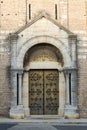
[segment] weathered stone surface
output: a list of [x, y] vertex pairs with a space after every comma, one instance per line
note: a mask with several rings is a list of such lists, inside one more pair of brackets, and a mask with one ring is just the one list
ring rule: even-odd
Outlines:
[[[29, 50], [32, 46], [42, 42], [48, 42], [60, 49], [61, 52], [67, 65], [72, 64], [70, 65], [74, 67], [78, 66], [78, 72], [77, 83], [78, 81], [77, 90], [77, 104], [79, 108], [79, 111], [80, 117], [87, 117], [87, 100], [86, 102], [87, 96], [87, 8], [87, 2], [84, 0], [68, 0], [68, 4], [66, 0], [54, 0], [56, 1], [44, 0], [37, 1], [31, 0], [27, 0], [27, 4], [24, 0], [16, 0], [13, 2], [12, 0], [8, 0], [8, 2], [4, 1], [0, 3], [0, 11], [1, 9], [0, 16], [0, 70], [0, 115], [9, 115], [9, 111], [10, 107], [14, 105], [14, 104], [17, 105], [17, 89], [16, 91], [17, 84], [15, 83], [17, 79], [16, 78], [12, 80], [11, 79], [11, 73], [10, 69], [19, 69], [23, 69], [23, 61], [25, 53]], [[60, 95], [61, 99], [59, 111], [61, 111], [62, 115], [64, 114], [65, 96], [65, 81], [64, 76], [62, 71], [62, 75], [60, 72], [60, 81], [62, 81], [60, 84]], [[23, 82], [23, 93], [23, 104], [25, 107], [25, 113], [29, 113], [28, 108], [28, 87], [29, 85], [27, 81], [29, 77], [24, 75]], [[35, 63], [31, 63], [29, 64], [31, 65], [26, 68], [29, 69], [29, 67], [33, 69], [37, 69], [39, 65], [40, 70], [41, 69], [46, 68], [46, 66], [51, 69], [52, 67], [56, 68], [59, 67], [61, 71], [62, 70], [64, 69], [58, 64], [50, 63], [50, 67], [48, 62], [43, 64], [37, 62], [35, 65]], [[29, 19], [29, 4], [31, 4], [31, 19]], [[57, 4], [57, 19], [55, 19], [55, 4]], [[68, 35], [67, 29], [68, 29], [75, 34], [73, 35]], [[58, 27], [59, 23], [66, 27], [66, 32], [64, 32], [64, 28], [61, 26]], [[76, 51], [73, 42], [77, 42], [77, 53]], [[11, 102], [11, 95], [13, 95], [14, 93], [14, 102]], [[11, 33], [16, 35], [12, 35], [11, 39], [8, 40], [9, 34]], [[12, 91], [11, 80], [13, 83], [13, 88], [15, 85], [15, 87]], [[72, 43], [72, 45], [68, 47], [68, 43]], [[71, 64], [70, 58], [72, 59], [72, 63]], [[26, 28], [24, 29], [24, 25], [26, 25]], [[12, 42], [13, 40], [14, 44], [12, 46]], [[76, 38], [76, 34], [77, 36], [77, 41]], [[16, 70], [16, 74], [18, 73]], [[22, 29], [19, 28], [23, 27]], [[33, 39], [32, 41], [30, 40]], [[16, 44], [19, 43], [18, 45]]]

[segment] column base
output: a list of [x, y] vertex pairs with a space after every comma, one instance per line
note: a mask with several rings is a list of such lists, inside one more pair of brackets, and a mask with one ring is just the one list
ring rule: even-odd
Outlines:
[[58, 113], [59, 116], [64, 116], [64, 108], [60, 108], [59, 106]]
[[23, 119], [24, 117], [24, 109], [22, 105], [18, 105], [17, 107], [14, 107], [10, 109], [10, 117], [16, 119]]
[[64, 117], [68, 119], [75, 119], [79, 118], [78, 108], [75, 106], [67, 105], [65, 108], [65, 112]]
[[30, 109], [28, 108], [24, 108], [24, 113], [25, 117], [29, 117], [30, 115]]

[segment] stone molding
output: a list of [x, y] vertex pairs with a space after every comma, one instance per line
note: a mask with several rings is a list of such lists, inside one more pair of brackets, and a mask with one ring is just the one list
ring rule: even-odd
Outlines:
[[74, 33], [73, 33], [68, 29], [63, 26], [56, 21], [57, 20], [52, 19], [48, 13], [44, 11], [43, 11], [38, 15], [29, 23], [17, 31], [16, 34], [18, 34], [33, 24], [38, 21], [38, 20], [43, 18], [43, 17], [47, 19], [58, 27], [62, 30], [63, 30], [69, 34], [70, 35], [75, 36]]

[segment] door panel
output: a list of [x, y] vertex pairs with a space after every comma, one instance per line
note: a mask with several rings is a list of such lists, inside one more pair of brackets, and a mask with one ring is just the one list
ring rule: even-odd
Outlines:
[[46, 115], [50, 115], [48, 114], [52, 115], [53, 113], [53, 115], [58, 114], [58, 103], [59, 105], [58, 100], [58, 71], [56, 70], [47, 70], [45, 71], [44, 72], [44, 112]]
[[31, 70], [29, 76], [29, 80], [30, 82], [29, 87], [30, 85], [29, 91], [29, 95], [30, 95], [29, 99], [30, 109], [30, 113], [33, 115], [39, 115], [43, 114], [43, 71], [38, 70], [40, 71], [36, 70]]
[[30, 89], [29, 93], [30, 97], [29, 95], [29, 100], [30, 114], [33, 115], [40, 115], [47, 114], [45, 115], [50, 115], [54, 114], [52, 115], [58, 114], [58, 109], [59, 101], [58, 103], [59, 98], [58, 81], [59, 77], [58, 72], [57, 70], [31, 70], [29, 73], [29, 91]]

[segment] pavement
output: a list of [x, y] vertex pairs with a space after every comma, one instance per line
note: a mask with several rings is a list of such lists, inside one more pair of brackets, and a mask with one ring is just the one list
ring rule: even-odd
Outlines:
[[53, 117], [49, 118], [33, 118], [29, 117], [31, 118], [19, 119], [13, 119], [0, 117], [0, 123], [19, 123], [19, 124], [23, 123], [28, 124], [26, 123], [30, 124], [29, 123], [33, 124], [31, 123], [35, 124], [39, 124], [37, 123], [41, 124], [46, 123], [46, 124], [50, 124], [50, 123], [54, 125], [55, 125], [58, 124], [56, 125], [61, 124], [59, 125], [64, 124], [85, 124], [86, 126], [87, 122], [87, 118], [74, 119], [70, 119], [58, 118], [51, 118]]
[[74, 130], [78, 130], [76, 129], [83, 130], [87, 130], [87, 121], [86, 117], [85, 119], [79, 118], [81, 119], [71, 119], [57, 118], [58, 117], [54, 118], [51, 115], [51, 118], [31, 118], [31, 117], [23, 119], [18, 119], [2, 118], [1, 116], [0, 121], [0, 130], [69, 130], [67, 129]]
[[58, 130], [56, 128], [50, 125], [47, 124], [43, 125], [45, 124], [35, 125], [32, 124], [28, 125], [20, 124], [22, 125], [18, 124], [20, 125], [16, 125], [6, 130]]

